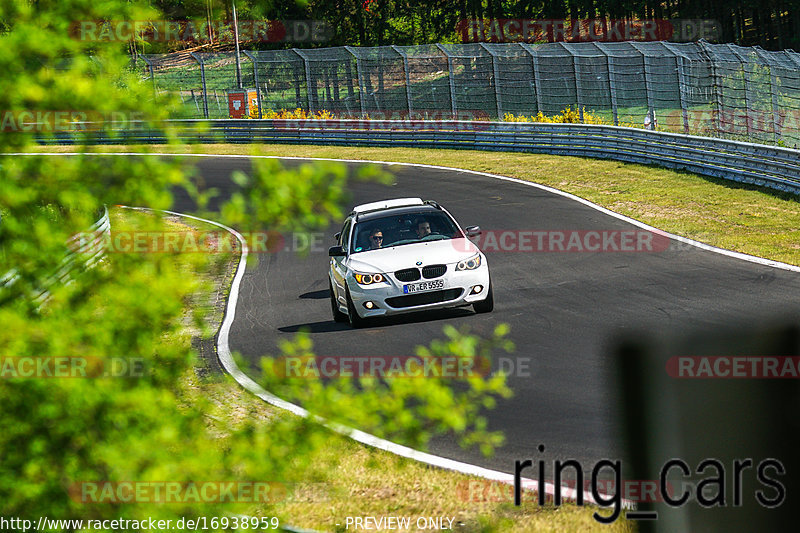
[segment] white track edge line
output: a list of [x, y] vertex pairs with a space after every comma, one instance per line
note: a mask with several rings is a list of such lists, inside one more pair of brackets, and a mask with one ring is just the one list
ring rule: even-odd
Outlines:
[[605, 214], [670, 239], [708, 251], [749, 262], [789, 271], [800, 272], [800, 267], [777, 261], [721, 248], [664, 231], [632, 218], [615, 212], [573, 194], [545, 185], [516, 178], [478, 171], [453, 167], [426, 164], [372, 160], [348, 159], [284, 156], [221, 154], [195, 154], [116, 152], [101, 153], [89, 152], [73, 152], [69, 153], [61, 152], [49, 153], [45, 151], [35, 153], [9, 153], [3, 155], [59, 155], [66, 156], [77, 155], [104, 156], [108, 155], [139, 156], [145, 155], [160, 156], [263, 159], [276, 159], [322, 161], [335, 161], [353, 163], [371, 163], [389, 165], [408, 166], [460, 172], [489, 177], [530, 186], [573, 200]]
[[[230, 329], [234, 321], [239, 289], [246, 267], [248, 248], [243, 236], [235, 230], [221, 223], [195, 216], [178, 212], [120, 205], [119, 207], [143, 211], [158, 211], [172, 215], [184, 217], [216, 226], [234, 235], [242, 246], [242, 252], [231, 286], [224, 318], [217, 339], [217, 355], [223, 367], [239, 385], [269, 404], [291, 412], [296, 415], [306, 418], [311, 415], [306, 409], [278, 397], [268, 392], [240, 369], [233, 358], [229, 345]], [[328, 428], [363, 444], [420, 462], [445, 469], [513, 485], [515, 480], [513, 475], [419, 451], [344, 425], [330, 422], [315, 415], [313, 419]], [[577, 488], [562, 485], [558, 492], [563, 499], [575, 501], [578, 495]], [[530, 478], [521, 478], [521, 489], [536, 490], [540, 481]], [[551, 497], [555, 496], [556, 491], [554, 483], [544, 482], [545, 493]], [[590, 491], [583, 491], [582, 496], [585, 502], [599, 505]], [[636, 503], [623, 498], [621, 506], [626, 509], [636, 509]], [[597, 493], [605, 500], [611, 501], [613, 496], [601, 492]]]

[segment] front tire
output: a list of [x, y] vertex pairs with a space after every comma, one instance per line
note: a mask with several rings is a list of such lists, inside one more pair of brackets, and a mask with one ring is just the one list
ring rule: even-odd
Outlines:
[[350, 325], [354, 328], [363, 328], [366, 324], [366, 319], [360, 317], [357, 312], [352, 300], [348, 289], [346, 289], [346, 296], [348, 312], [348, 317]]
[[489, 284], [487, 297], [483, 300], [473, 304], [474, 311], [477, 313], [488, 313], [492, 311], [494, 305], [492, 284], [490, 280]]
[[332, 314], [334, 321], [340, 323], [348, 321], [348, 316], [344, 313], [339, 310], [339, 305], [331, 283], [329, 279], [330, 299]]

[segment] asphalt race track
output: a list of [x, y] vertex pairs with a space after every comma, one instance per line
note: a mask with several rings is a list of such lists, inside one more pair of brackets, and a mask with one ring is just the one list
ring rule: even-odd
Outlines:
[[[633, 330], [644, 324], [666, 330], [703, 326], [710, 329], [755, 315], [770, 315], [777, 309], [795, 308], [800, 288], [800, 274], [740, 260], [672, 241], [669, 249], [652, 252], [564, 252], [486, 251], [494, 283], [495, 311], [488, 315], [475, 315], [470, 308], [426, 313], [392, 320], [361, 331], [331, 320], [327, 287], [328, 249], [339, 226], [328, 228], [322, 241], [304, 258], [292, 252], [262, 254], [257, 266], [248, 266], [241, 287], [235, 321], [231, 331], [231, 348], [255, 363], [263, 354], [277, 354], [277, 342], [305, 327], [310, 331], [317, 355], [412, 355], [415, 346], [442, 337], [443, 325], [469, 326], [475, 332], [488, 334], [498, 322], [508, 323], [517, 348], [512, 357], [527, 360], [530, 365], [529, 375], [508, 378], [515, 395], [490, 412], [490, 428], [505, 432], [507, 443], [491, 458], [485, 458], [476, 450], [462, 450], [450, 439], [438, 439], [430, 448], [435, 454], [511, 473], [516, 459], [578, 459], [586, 466], [602, 458], [621, 458], [614, 390], [606, 383], [608, 365], [603, 352], [611, 338], [621, 330]], [[357, 183], [352, 191], [353, 205], [393, 197], [417, 196], [438, 201], [453, 214], [462, 226], [480, 225], [483, 230], [537, 231], [636, 230], [635, 226], [573, 200], [530, 186], [463, 172], [394, 165], [395, 186]], [[206, 185], [231, 191], [230, 173], [236, 169], [248, 172], [249, 160], [242, 158], [199, 158], [195, 161]], [[191, 211], [189, 201], [181, 198], [174, 209]], [[540, 443], [547, 447], [543, 454], [535, 449]]]

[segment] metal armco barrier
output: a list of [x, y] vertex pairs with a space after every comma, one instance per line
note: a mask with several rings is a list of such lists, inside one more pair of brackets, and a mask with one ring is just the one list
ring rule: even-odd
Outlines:
[[[35, 293], [30, 295], [33, 300], [42, 305], [49, 297], [49, 288], [58, 283], [65, 283], [69, 281], [73, 272], [78, 269], [93, 267], [103, 256], [106, 250], [106, 243], [111, 231], [111, 226], [108, 211], [104, 206], [102, 216], [84, 234], [71, 238], [67, 244], [68, 251], [65, 255], [56, 271], [46, 279], [42, 283]], [[13, 269], [0, 277], [0, 291], [11, 286], [18, 280], [19, 274]]]
[[[362, 146], [464, 149], [552, 154], [609, 159], [635, 163], [650, 164], [800, 194], [800, 150], [726, 140], [621, 127], [579, 124], [553, 124], [508, 122], [317, 120], [228, 120], [167, 120], [170, 126], [178, 126], [180, 140], [189, 143], [269, 143]], [[38, 139], [41, 144], [72, 144], [78, 142], [101, 144], [149, 144], [166, 142], [167, 138], [161, 129], [147, 129], [134, 123], [131, 129], [110, 132], [90, 130], [79, 135], [62, 133]]]

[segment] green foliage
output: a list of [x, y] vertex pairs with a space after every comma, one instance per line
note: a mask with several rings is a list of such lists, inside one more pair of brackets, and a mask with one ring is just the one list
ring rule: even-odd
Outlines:
[[[142, 361], [143, 374], [131, 377], [60, 378], [0, 377], [0, 512], [1, 516], [80, 518], [127, 518], [223, 515], [242, 511], [241, 506], [220, 503], [157, 505], [142, 503], [87, 503], [80, 500], [81, 481], [154, 481], [299, 480], [308, 474], [310, 454], [330, 440], [330, 432], [311, 421], [279, 413], [267, 419], [247, 416], [235, 423], [195, 390], [184, 386], [198, 360], [185, 329], [205, 329], [204, 308], [186, 313], [186, 303], [204, 288], [196, 273], [209, 270], [210, 257], [202, 254], [156, 254], [110, 253], [94, 268], [73, 268], [68, 283], [53, 283], [46, 303], [31, 298], [62, 266], [69, 238], [93, 224], [101, 207], [122, 204], [163, 209], [171, 207], [175, 189], [186, 189], [203, 210], [215, 192], [204, 189], [180, 158], [83, 155], [48, 157], [10, 155], [32, 146], [31, 132], [6, 130], [0, 136], [0, 275], [15, 269], [18, 280], [0, 288], [0, 358], [84, 357], [107, 369], [112, 360]], [[6, 0], [0, 2], [0, 18], [7, 29], [0, 37], [0, 108], [14, 112], [68, 110], [104, 116], [135, 111], [145, 122], [164, 118], [165, 103], [152, 100], [152, 88], [129, 73], [119, 46], [72, 40], [67, 29], [74, 20], [137, 20], [158, 14], [122, 0], [37, 2]], [[467, 390], [453, 391], [443, 381], [414, 379], [404, 383], [314, 384], [308, 399], [313, 412], [331, 417], [345, 409], [360, 413], [355, 422], [409, 444], [422, 446], [432, 434], [451, 430], [487, 451], [500, 437], [487, 432], [477, 408], [491, 405], [491, 397], [509, 395], [500, 377], [470, 378]], [[319, 228], [341, 218], [348, 173], [342, 164], [314, 163], [289, 171], [273, 160], [256, 160], [250, 175], [236, 174], [239, 189], [214, 217], [241, 228]], [[447, 330], [448, 339], [427, 349], [430, 353], [487, 354], [495, 347], [508, 347], [499, 332], [489, 341]], [[157, 216], [131, 212], [115, 230], [163, 231], [166, 226]], [[384, 173], [372, 166], [355, 178], [386, 180]], [[88, 52], [100, 58], [104, 76], [96, 76]], [[307, 339], [301, 336], [285, 348], [306, 347]]]
[[[422, 365], [416, 366], [403, 356], [378, 358], [388, 370], [394, 362], [397, 371], [358, 371], [354, 364], [354, 376], [345, 375], [346, 371], [328, 378], [325, 369], [329, 358], [314, 359], [311, 339], [305, 332], [282, 344], [282, 358], [262, 358], [264, 386], [281, 397], [299, 402], [315, 415], [413, 446], [423, 447], [434, 434], [454, 430], [459, 433], [462, 446], [479, 445], [487, 455], [504, 440], [500, 433], [486, 431], [486, 421], [481, 415], [481, 409], [493, 409], [497, 397], [509, 398], [512, 391], [506, 386], [504, 374], [488, 374], [492, 353], [498, 350], [513, 351], [513, 343], [506, 338], [507, 326], [501, 325], [486, 339], [470, 333], [468, 329], [458, 330], [451, 325], [444, 328], [446, 339], [434, 341], [430, 347], [418, 346], [414, 362], [429, 360], [440, 364], [426, 370]], [[476, 371], [459, 372], [454, 370], [459, 361]], [[358, 361], [368, 367], [374, 358], [362, 357]]]

